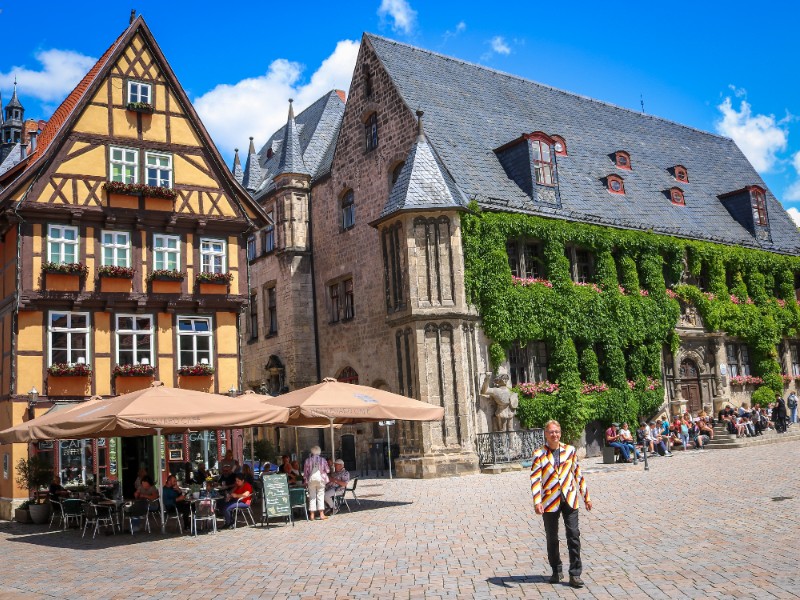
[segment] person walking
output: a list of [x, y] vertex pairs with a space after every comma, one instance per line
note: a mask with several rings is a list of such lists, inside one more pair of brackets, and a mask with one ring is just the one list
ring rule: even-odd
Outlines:
[[563, 571], [558, 538], [559, 516], [563, 516], [569, 555], [569, 585], [576, 588], [584, 587], [584, 583], [581, 578], [582, 566], [580, 555], [580, 537], [578, 513], [578, 493], [582, 496], [587, 510], [592, 511], [592, 504], [585, 481], [578, 462], [575, 447], [561, 443], [561, 426], [556, 420], [549, 420], [545, 426], [545, 445], [534, 452], [531, 470], [531, 490], [536, 514], [542, 515], [546, 536], [548, 560], [553, 572], [548, 582], [554, 584], [563, 580]]

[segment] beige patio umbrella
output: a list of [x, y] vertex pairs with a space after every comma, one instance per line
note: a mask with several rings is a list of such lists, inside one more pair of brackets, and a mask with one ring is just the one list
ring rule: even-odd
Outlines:
[[333, 378], [325, 378], [321, 384], [298, 389], [291, 392], [264, 400], [264, 404], [294, 409], [285, 426], [317, 426], [327, 421], [331, 428], [331, 441], [332, 455], [335, 459], [335, 450], [333, 428], [335, 424], [343, 424], [395, 420], [428, 421], [442, 420], [444, 413], [444, 408], [376, 388], [341, 382]]

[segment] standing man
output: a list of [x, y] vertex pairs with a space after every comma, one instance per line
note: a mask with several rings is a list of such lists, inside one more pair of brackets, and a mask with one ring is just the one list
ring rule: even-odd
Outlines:
[[796, 424], [798, 421], [797, 417], [798, 409], [798, 400], [795, 391], [792, 391], [787, 398], [787, 406], [790, 411], [790, 417], [791, 423]]
[[563, 515], [569, 554], [569, 585], [576, 588], [584, 587], [584, 583], [580, 577], [582, 570], [580, 555], [580, 538], [578, 512], [578, 493], [582, 494], [587, 510], [591, 511], [592, 506], [587, 487], [577, 460], [576, 449], [572, 446], [560, 443], [561, 433], [560, 423], [551, 419], [544, 427], [546, 444], [534, 452], [531, 473], [531, 489], [536, 513], [542, 515], [546, 532], [548, 559], [553, 572], [548, 582], [555, 584], [564, 579], [559, 547], [558, 532], [559, 515]]

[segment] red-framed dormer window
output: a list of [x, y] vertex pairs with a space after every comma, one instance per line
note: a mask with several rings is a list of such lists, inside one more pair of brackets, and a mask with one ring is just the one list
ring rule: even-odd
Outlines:
[[609, 193], [621, 195], [625, 194], [624, 184], [624, 180], [620, 177], [616, 175], [610, 175], [606, 178], [607, 180], [607, 188]]
[[615, 164], [618, 168], [622, 169], [631, 170], [631, 165], [630, 156], [628, 152], [619, 150], [615, 154]]
[[766, 207], [764, 190], [755, 186], [750, 188], [751, 198], [751, 205], [754, 224], [761, 226], [768, 226]]
[[685, 199], [684, 192], [680, 188], [676, 187], [672, 187], [669, 192], [671, 202], [675, 205], [685, 206]]
[[560, 156], [567, 156], [567, 146], [565, 141], [563, 137], [558, 135], [551, 136], [554, 143], [553, 146], [555, 153]]
[[674, 177], [677, 181], [684, 183], [689, 183], [688, 176], [688, 172], [686, 168], [681, 165], [675, 165], [673, 169]]
[[530, 141], [532, 152], [532, 159], [535, 175], [537, 185], [555, 186], [553, 155], [553, 139], [542, 132], [535, 132], [525, 137]]

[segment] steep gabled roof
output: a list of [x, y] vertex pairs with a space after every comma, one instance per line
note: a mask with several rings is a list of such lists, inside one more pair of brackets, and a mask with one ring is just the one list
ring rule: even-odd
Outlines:
[[304, 163], [293, 108], [292, 101], [290, 98], [290, 107], [283, 141], [281, 145], [280, 154], [276, 175], [291, 173], [296, 174], [311, 175]]
[[[800, 253], [800, 238], [795, 225], [773, 193], [767, 194], [771, 241], [760, 241], [732, 218], [717, 196], [750, 185], [767, 186], [732, 140], [513, 76], [367, 33], [363, 41], [373, 49], [409, 110], [425, 110], [426, 136], [460, 189], [486, 209], [533, 213], [551, 217], [741, 245], [794, 254]], [[507, 174], [494, 151], [525, 134], [539, 131], [565, 138], [568, 154], [556, 157], [561, 207], [536, 203]], [[665, 192], [677, 184], [668, 170], [679, 163], [688, 169], [690, 183], [682, 184], [687, 206], [673, 206]], [[608, 194], [604, 178], [615, 173], [624, 178], [625, 196]], [[632, 170], [617, 170], [611, 158], [618, 149], [630, 152]]]
[[253, 200], [234, 178], [224, 162], [211, 138], [141, 15], [133, 20], [61, 104], [47, 123], [38, 138], [36, 151], [6, 174], [14, 179], [4, 182], [0, 175], [0, 185], [5, 183], [6, 187], [0, 193], [0, 205], [7, 201], [10, 196], [27, 178], [27, 174], [38, 172], [52, 160], [86, 104], [90, 101], [100, 84], [104, 81], [112, 67], [136, 34], [141, 34], [158, 63], [160, 69], [175, 95], [190, 124], [208, 152], [212, 168], [220, 179], [220, 183], [231, 195], [232, 200], [238, 204], [244, 216], [249, 220], [243, 203], [264, 221], [268, 221], [267, 215], [261, 206]]

